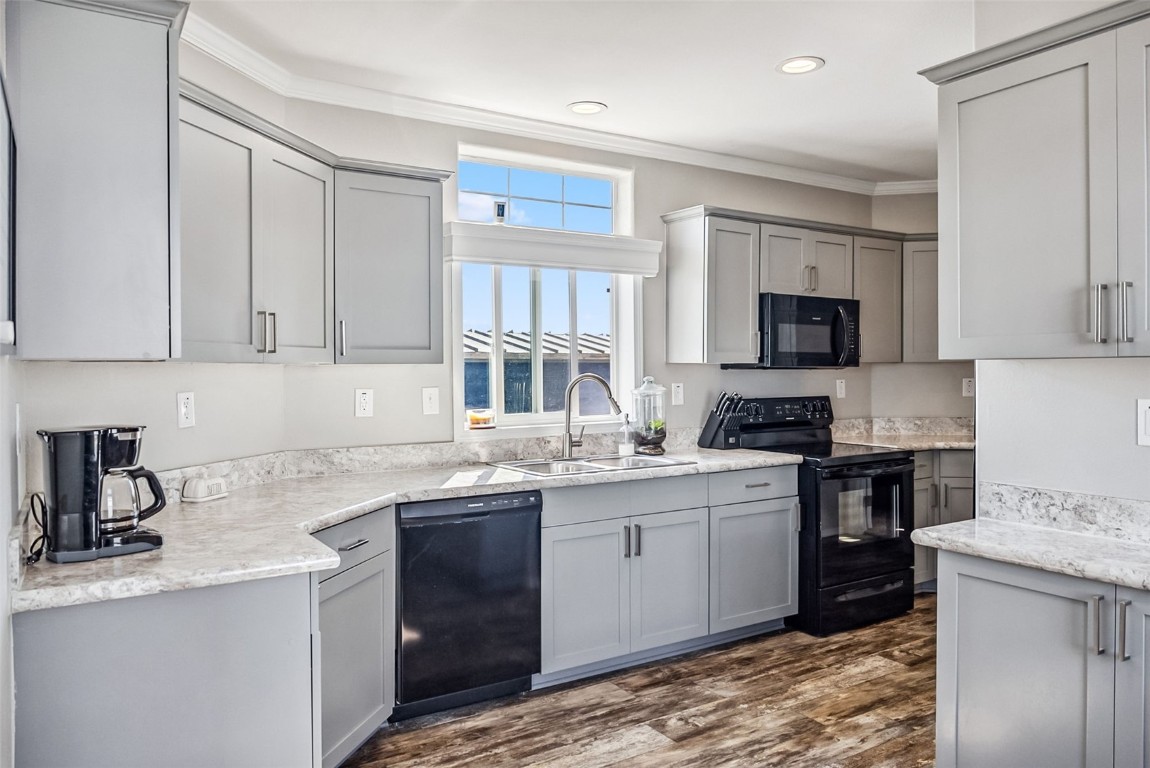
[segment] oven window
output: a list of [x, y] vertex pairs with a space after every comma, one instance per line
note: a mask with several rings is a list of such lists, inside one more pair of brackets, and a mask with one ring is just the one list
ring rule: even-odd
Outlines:
[[821, 530], [823, 538], [835, 538], [840, 545], [848, 547], [886, 539], [897, 538], [900, 534], [898, 516], [898, 489], [897, 476], [866, 478], [824, 480], [822, 489], [824, 501], [821, 512]]
[[824, 354], [830, 352], [829, 326], [794, 323], [779, 323], [778, 328], [778, 351], [785, 353], [810, 354]]

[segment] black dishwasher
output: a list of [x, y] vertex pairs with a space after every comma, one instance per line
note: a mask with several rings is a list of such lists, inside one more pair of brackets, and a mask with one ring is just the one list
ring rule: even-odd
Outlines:
[[395, 721], [530, 689], [530, 676], [540, 671], [540, 536], [541, 494], [537, 491], [401, 504], [398, 511], [398, 602], [397, 701], [391, 720]]

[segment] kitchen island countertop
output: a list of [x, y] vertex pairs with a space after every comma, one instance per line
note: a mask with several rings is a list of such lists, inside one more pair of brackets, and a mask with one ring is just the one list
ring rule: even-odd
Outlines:
[[760, 451], [699, 449], [675, 452], [668, 457], [696, 462], [688, 465], [548, 477], [534, 476], [508, 469], [479, 464], [294, 478], [234, 490], [227, 498], [203, 503], [172, 503], [147, 523], [163, 534], [165, 543], [159, 550], [72, 564], [56, 564], [43, 560], [27, 567], [23, 562], [33, 526], [16, 526], [8, 538], [12, 613], [147, 595], [329, 569], [339, 565], [339, 555], [309, 534], [396, 503], [476, 495], [680, 476], [795, 464], [802, 462], [799, 456]]

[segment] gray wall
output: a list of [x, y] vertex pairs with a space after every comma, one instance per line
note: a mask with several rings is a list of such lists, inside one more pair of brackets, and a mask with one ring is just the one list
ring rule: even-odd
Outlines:
[[1150, 397], [1150, 359], [985, 361], [978, 362], [977, 422], [978, 430], [977, 472], [979, 480], [1150, 501], [1150, 448], [1136, 445], [1136, 399]]

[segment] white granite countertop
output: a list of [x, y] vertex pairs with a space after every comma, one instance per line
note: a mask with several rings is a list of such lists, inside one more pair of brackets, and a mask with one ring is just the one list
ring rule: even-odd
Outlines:
[[975, 450], [975, 440], [973, 434], [871, 434], [846, 434], [835, 438], [837, 442], [842, 442], [887, 447], [917, 451], [940, 450]]
[[1092, 535], [993, 519], [977, 519], [915, 530], [911, 540], [920, 545], [1139, 589], [1150, 589], [1150, 544], [1126, 541], [1111, 537]]
[[544, 478], [481, 464], [288, 479], [235, 490], [227, 498], [198, 504], [172, 503], [146, 523], [164, 535], [164, 546], [154, 551], [73, 564], [56, 564], [43, 560], [32, 566], [22, 565], [29, 532], [18, 526], [8, 538], [12, 613], [188, 589], [333, 568], [340, 564], [338, 555], [309, 534], [394, 503], [727, 471], [801, 463], [801, 457], [761, 451], [696, 449], [675, 452], [667, 457], [697, 462], [689, 465]]

